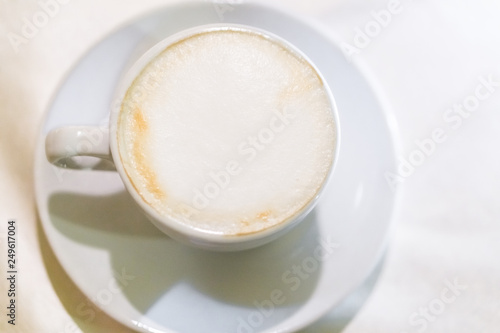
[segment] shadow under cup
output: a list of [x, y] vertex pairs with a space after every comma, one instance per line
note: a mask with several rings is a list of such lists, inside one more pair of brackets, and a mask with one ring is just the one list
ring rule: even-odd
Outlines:
[[[340, 132], [336, 107], [329, 88], [317, 69], [305, 55], [280, 37], [252, 27], [228, 24], [193, 28], [170, 36], [149, 50], [135, 63], [119, 85], [118, 94], [122, 99], [121, 107], [111, 113], [109, 136], [84, 151], [75, 148], [74, 156], [85, 155], [112, 161], [127, 190], [153, 223], [161, 230], [176, 240], [201, 248], [219, 251], [243, 250], [259, 246], [278, 238], [301, 221], [313, 208], [330, 177], [337, 158]], [[61, 162], [61, 146], [69, 144], [76, 148], [84, 136], [80, 132], [93, 129], [77, 127], [58, 129], [49, 133], [46, 143], [49, 158], [55, 165]]]

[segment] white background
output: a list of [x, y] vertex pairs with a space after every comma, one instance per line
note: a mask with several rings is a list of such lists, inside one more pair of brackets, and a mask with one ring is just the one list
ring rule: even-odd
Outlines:
[[[500, 108], [500, 85], [455, 130], [443, 118], [449, 108], [472, 98], [482, 76], [500, 83], [500, 2], [493, 0], [374, 0], [283, 0], [275, 2], [319, 21], [328, 27], [339, 41], [358, 47], [359, 53], [352, 58], [373, 72], [399, 126], [398, 143], [401, 148], [401, 158], [408, 160], [418, 147], [415, 142], [430, 138], [434, 129], [443, 128], [447, 136], [401, 184], [402, 198], [396, 214], [388, 251], [383, 263], [371, 280], [334, 312], [307, 332], [382, 332], [386, 333], [419, 332], [498, 332], [500, 328]], [[16, 50], [8, 40], [8, 33], [20, 33], [24, 18], [30, 19], [41, 9], [37, 1], [0, 0], [0, 223], [4, 224], [10, 218], [18, 219], [19, 249], [19, 306], [16, 326], [6, 325], [5, 310], [0, 311], [0, 332], [130, 332], [101, 312], [93, 321], [85, 322], [77, 318], [76, 307], [85, 299], [55, 259], [38, 220], [33, 191], [33, 161], [35, 142], [45, 109], [67, 71], [95, 43], [122, 23], [169, 2], [164, 0], [125, 1], [121, 0], [69, 0], [39, 32]], [[371, 26], [376, 22], [373, 11], [379, 12], [396, 4], [398, 11], [380, 31], [373, 30], [369, 42], [359, 44], [359, 31]], [[456, 281], [467, 288], [448, 304], [441, 301], [447, 282]], [[0, 302], [6, 299], [7, 285], [3, 277], [0, 286]], [[0, 235], [4, 254], [6, 228], [1, 228]], [[414, 316], [430, 307], [428, 319]], [[0, 255], [1, 270], [5, 271], [6, 258]]]

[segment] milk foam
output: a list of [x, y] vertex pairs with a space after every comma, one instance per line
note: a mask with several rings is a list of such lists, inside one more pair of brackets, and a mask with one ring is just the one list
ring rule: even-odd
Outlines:
[[128, 90], [119, 116], [117, 136], [120, 156], [129, 179], [143, 199], [160, 214], [190, 227], [216, 234], [237, 235], [257, 232], [292, 218], [316, 196], [327, 176], [333, 160], [336, 136], [331, 107], [328, 95], [321, 79], [309, 63], [279, 43], [253, 32], [228, 29], [197, 34], [168, 47], [147, 65]]

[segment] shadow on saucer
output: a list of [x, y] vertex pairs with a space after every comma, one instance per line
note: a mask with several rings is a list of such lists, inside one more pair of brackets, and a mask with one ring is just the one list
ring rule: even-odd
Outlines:
[[[49, 212], [53, 226], [66, 237], [85, 245], [103, 249], [108, 252], [113, 270], [120, 272], [124, 269], [135, 278], [122, 292], [137, 310], [166, 325], [171, 319], [166, 311], [170, 307], [192, 309], [193, 305], [201, 304], [243, 308], [244, 314], [255, 310], [255, 304], [270, 300], [272, 292], [278, 290], [282, 304], [276, 307], [276, 315], [272, 318], [279, 321], [291, 315], [314, 293], [322, 268], [322, 262], [316, 258], [322, 250], [315, 212], [311, 212], [302, 223], [277, 240], [255, 249], [229, 253], [210, 252], [186, 246], [170, 239], [150, 223], [127, 192], [122, 191], [105, 196], [92, 196], [66, 192], [54, 193], [49, 200]], [[284, 310], [281, 316], [279, 308]]]
[[126, 191], [121, 191], [109, 195], [101, 196], [82, 195], [77, 193], [58, 192], [50, 197], [49, 206], [49, 213], [57, 219], [60, 230], [74, 239], [80, 242], [101, 247], [104, 245], [99, 238], [95, 239], [91, 239], [84, 237], [84, 233], [80, 234], [74, 231], [79, 231], [83, 228], [104, 233], [108, 233], [153, 238], [165, 238], [165, 235], [154, 226], [149, 221], [139, 209], [137, 204]]
[[60, 328], [57, 332], [76, 332], [80, 330], [83, 332], [108, 332], [111, 328], [113, 332], [120, 333], [133, 333], [134, 331], [118, 322], [104, 313], [84, 295], [67, 274], [57, 259], [49, 243], [42, 227], [39, 217], [37, 221], [38, 239], [42, 258], [54, 290], [58, 296], [59, 300], [71, 318], [66, 322], [59, 322]]
[[387, 253], [387, 249], [371, 273], [366, 279], [363, 284], [359, 286], [356, 290], [351, 293], [329, 313], [315, 323], [303, 330], [299, 331], [299, 333], [341, 333], [356, 316], [362, 308], [373, 292], [383, 270], [385, 263]]

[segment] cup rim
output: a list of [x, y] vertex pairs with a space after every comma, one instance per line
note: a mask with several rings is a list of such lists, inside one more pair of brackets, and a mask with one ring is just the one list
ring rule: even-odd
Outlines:
[[[120, 79], [116, 89], [114, 100], [119, 101], [111, 111], [109, 124], [110, 148], [116, 169], [126, 189], [140, 207], [157, 227], [165, 233], [175, 239], [202, 248], [222, 251], [247, 249], [259, 246], [278, 238], [281, 234], [297, 225], [314, 207], [332, 177], [338, 161], [341, 142], [341, 131], [337, 106], [333, 95], [327, 82], [320, 71], [307, 55], [285, 39], [266, 30], [247, 25], [228, 23], [217, 23], [192, 27], [175, 33], [165, 38], [150, 48], [140, 56], [126, 72], [124, 76]], [[314, 70], [322, 81], [328, 96], [335, 128], [335, 148], [331, 164], [328, 173], [316, 194], [304, 207], [291, 216], [277, 224], [257, 232], [240, 235], [232, 235], [216, 234], [200, 230], [170, 218], [162, 215], [146, 202], [138, 192], [126, 172], [119, 152], [117, 133], [119, 115], [121, 111], [123, 100], [128, 90], [135, 79], [148, 64], [167, 47], [197, 34], [224, 30], [248, 31], [259, 34], [264, 37], [280, 44], [300, 58], [304, 59]]]

